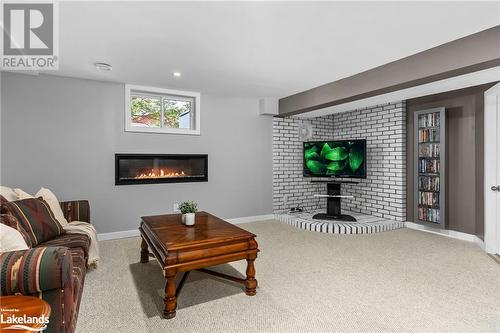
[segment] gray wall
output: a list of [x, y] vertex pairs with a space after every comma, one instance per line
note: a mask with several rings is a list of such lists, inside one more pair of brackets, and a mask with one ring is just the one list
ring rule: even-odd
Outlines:
[[[202, 117], [201, 136], [132, 133], [124, 132], [124, 86], [120, 84], [43, 75], [37, 76], [3, 73], [1, 89], [1, 185], [24, 188], [28, 192], [34, 193], [42, 186], [52, 189], [61, 200], [88, 199], [91, 204], [92, 222], [100, 233], [134, 229], [138, 227], [140, 216], [172, 212], [173, 203], [188, 199], [196, 200], [201, 208], [224, 218], [251, 216], [272, 213], [272, 117], [258, 115], [258, 100], [202, 95], [201, 102]], [[146, 153], [209, 153], [209, 181], [205, 183], [193, 183], [114, 186], [114, 156], [115, 152]]]
[[[408, 149], [407, 160], [407, 174], [412, 175], [414, 171], [414, 153], [413, 124], [414, 112], [437, 107], [445, 107], [446, 111], [446, 210], [446, 229], [477, 235], [482, 240], [484, 235], [484, 106], [484, 92], [496, 83], [482, 85], [408, 100], [407, 105]], [[407, 219], [412, 222], [414, 211], [413, 205], [414, 191], [413, 182], [409, 180], [407, 190]]]

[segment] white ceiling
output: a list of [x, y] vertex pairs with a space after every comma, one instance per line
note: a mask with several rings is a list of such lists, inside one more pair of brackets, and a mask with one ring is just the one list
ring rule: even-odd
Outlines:
[[[60, 68], [56, 75], [193, 90], [205, 93], [253, 97], [282, 97], [334, 81], [441, 44], [500, 24], [500, 2], [443, 2], [379, 2], [155, 2], [60, 2]], [[113, 65], [113, 71], [108, 73], [100, 72], [93, 67], [93, 62], [106, 62]], [[174, 78], [171, 73], [175, 71], [182, 72], [182, 78]]]

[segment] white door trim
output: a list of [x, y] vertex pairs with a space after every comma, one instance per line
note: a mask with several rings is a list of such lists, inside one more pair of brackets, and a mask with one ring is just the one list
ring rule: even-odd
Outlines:
[[484, 192], [484, 237], [485, 251], [489, 253], [500, 253], [500, 192], [496, 192], [492, 191], [491, 187], [500, 185], [500, 177], [499, 173], [500, 167], [500, 105], [500, 83], [485, 92], [484, 105]]

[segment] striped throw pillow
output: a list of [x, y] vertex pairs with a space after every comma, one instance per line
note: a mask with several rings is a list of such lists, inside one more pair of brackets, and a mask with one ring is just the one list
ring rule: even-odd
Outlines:
[[39, 244], [52, 239], [64, 233], [64, 229], [55, 218], [47, 203], [42, 198], [31, 198], [21, 200], [13, 201], [6, 203], [5, 206], [11, 215], [15, 217], [21, 226], [27, 233], [30, 237], [32, 246], [35, 246]]

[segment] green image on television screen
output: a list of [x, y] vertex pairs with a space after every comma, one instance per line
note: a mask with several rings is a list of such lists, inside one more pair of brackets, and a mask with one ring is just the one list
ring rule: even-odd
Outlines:
[[366, 140], [343, 140], [341, 141], [329, 141], [307, 142], [303, 142], [303, 151], [304, 159], [303, 172], [304, 176], [327, 177], [341, 177], [366, 178]]

